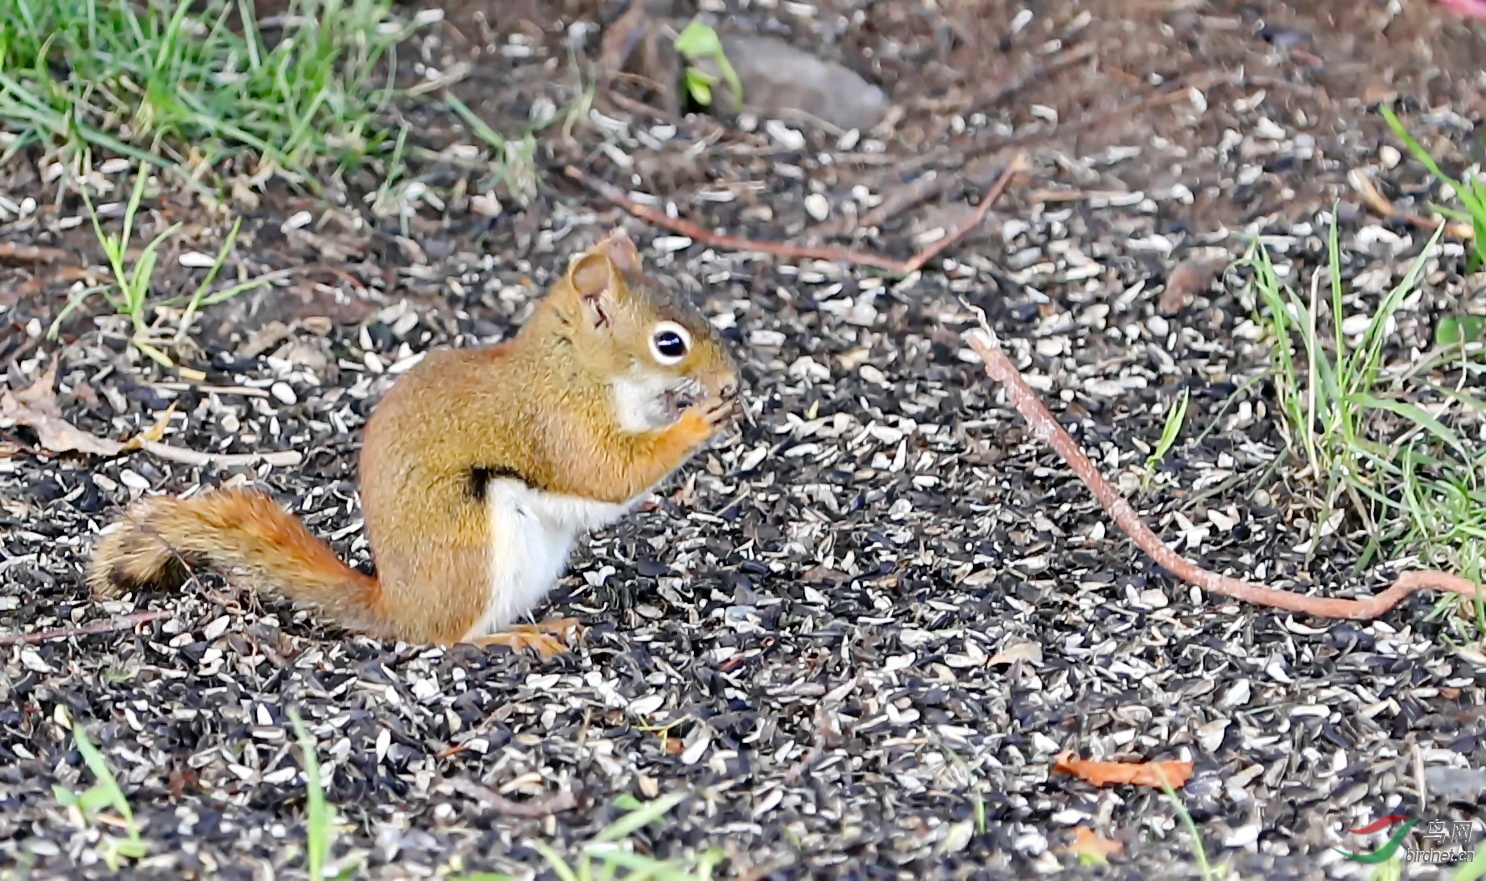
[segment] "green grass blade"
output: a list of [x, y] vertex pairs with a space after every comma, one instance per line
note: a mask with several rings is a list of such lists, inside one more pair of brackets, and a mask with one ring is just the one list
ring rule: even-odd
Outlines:
[[1418, 405], [1402, 401], [1380, 398], [1365, 392], [1359, 392], [1352, 397], [1355, 402], [1366, 408], [1388, 411], [1400, 416], [1419, 426], [1457, 450], [1463, 458], [1469, 459], [1469, 454], [1458, 435]]
[[1486, 876], [1486, 848], [1476, 849], [1475, 855], [1469, 862], [1455, 870], [1451, 877], [1451, 881], [1479, 881]]
[[1331, 297], [1331, 310], [1332, 314], [1334, 351], [1340, 353], [1345, 351], [1342, 329], [1342, 318], [1344, 314], [1342, 276], [1342, 263], [1340, 247], [1339, 218], [1340, 204], [1334, 202], [1328, 232], [1328, 262]]
[[578, 876], [552, 847], [544, 842], [537, 840], [532, 842], [533, 846], [548, 863], [561, 881], [578, 881]]
[[446, 96], [446, 100], [449, 105], [471, 128], [471, 132], [496, 150], [503, 158], [506, 147], [507, 139], [496, 132], [482, 119], [461, 100], [450, 91]]
[[74, 720], [73, 731], [76, 745], [84, 761], [94, 775], [113, 808], [126, 822], [130, 827], [134, 826], [134, 816], [126, 798], [116, 779], [103, 756], [91, 742], [81, 724]]
[[648, 802], [644, 806], [630, 812], [600, 832], [595, 838], [595, 842], [615, 842], [628, 837], [648, 825], [657, 821], [687, 797], [684, 793], [671, 793]]
[[1426, 387], [1465, 406], [1482, 413], [1486, 413], [1486, 400], [1481, 399], [1462, 391], [1434, 383], [1425, 383]]
[[1403, 279], [1389, 291], [1373, 315], [1365, 332], [1362, 344], [1349, 362], [1353, 379], [1348, 389], [1349, 393], [1359, 391], [1368, 386], [1375, 380], [1382, 355], [1383, 332], [1389, 319], [1397, 310], [1406, 296], [1415, 289], [1426, 264], [1437, 248], [1444, 229], [1442, 225], [1436, 229], [1419, 255], [1411, 264]]
[[332, 820], [332, 811], [327, 807], [321, 782], [315, 742], [304, 725], [297, 711], [291, 707], [288, 713], [302, 752], [307, 782], [307, 846], [308, 868], [311, 881], [324, 881], [324, 866], [329, 860], [333, 837]]
[[1181, 431], [1189, 405], [1190, 397], [1188, 389], [1183, 388], [1177, 402], [1168, 412], [1158, 443], [1148, 457], [1145, 464], [1145, 475], [1142, 484], [1148, 483], [1156, 468], [1170, 451]]
[[[207, 289], [215, 280], [235, 244], [241, 225], [241, 217], [235, 219], [231, 228], [206, 275], [190, 298], [182, 316], [178, 336], [183, 335], [190, 326], [198, 309], [202, 307]], [[249, 282], [233, 286], [232, 295], [247, 289]]]

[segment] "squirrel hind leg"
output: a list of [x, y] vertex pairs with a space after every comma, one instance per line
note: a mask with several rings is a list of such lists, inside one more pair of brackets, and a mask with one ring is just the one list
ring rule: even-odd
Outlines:
[[202, 561], [188, 558], [165, 541], [152, 523], [162, 516], [167, 516], [175, 499], [162, 498], [142, 501], [131, 507], [115, 529], [102, 535], [93, 551], [86, 578], [89, 587], [96, 596], [109, 597], [142, 590], [172, 590], [184, 584], [190, 578], [190, 567]]

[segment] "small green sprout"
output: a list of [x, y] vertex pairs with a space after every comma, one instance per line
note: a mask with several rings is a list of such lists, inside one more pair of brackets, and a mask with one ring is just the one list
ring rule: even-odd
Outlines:
[[141, 838], [139, 828], [126, 797], [102, 754], [91, 742], [81, 724], [74, 720], [72, 728], [78, 750], [98, 782], [81, 793], [74, 793], [60, 786], [53, 786], [54, 796], [64, 807], [75, 808], [86, 822], [92, 823], [102, 808], [111, 807], [122, 819], [126, 834], [123, 839], [108, 837], [102, 846], [102, 858], [111, 871], [117, 871], [125, 859], [141, 859], [148, 854], [147, 844]]
[[687, 25], [675, 39], [674, 44], [678, 52], [689, 62], [683, 74], [686, 87], [694, 99], [703, 106], [711, 106], [713, 89], [720, 81], [714, 76], [696, 66], [695, 62], [709, 58], [717, 64], [728, 84], [734, 99], [734, 110], [742, 110], [742, 83], [735, 70], [727, 58], [719, 36], [713, 28], [695, 20]]
[[1181, 431], [1188, 408], [1190, 395], [1188, 390], [1184, 388], [1175, 405], [1168, 411], [1163, 431], [1155, 448], [1145, 462], [1142, 490], [1146, 488], [1153, 477], [1157, 466], [1172, 448]]

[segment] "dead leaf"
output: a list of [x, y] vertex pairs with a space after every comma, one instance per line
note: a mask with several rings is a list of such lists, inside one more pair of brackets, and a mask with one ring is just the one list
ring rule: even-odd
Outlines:
[[1140, 763], [1128, 762], [1086, 760], [1078, 759], [1070, 752], [1064, 752], [1056, 761], [1054, 770], [1074, 775], [1096, 786], [1123, 784], [1160, 788], [1164, 783], [1179, 790], [1186, 783], [1194, 769], [1193, 762], [1170, 760]]
[[145, 441], [158, 442], [163, 436], [176, 406], [174, 401], [154, 424], [125, 443], [94, 436], [75, 427], [65, 419], [57, 402], [55, 386], [58, 363], [55, 356], [41, 377], [28, 388], [16, 392], [6, 391], [0, 395], [0, 427], [24, 426], [36, 432], [40, 446], [51, 453], [79, 452], [107, 456], [114, 456], [127, 451], [139, 449]]
[[1210, 285], [1215, 275], [1215, 267], [1209, 262], [1194, 258], [1184, 261], [1174, 268], [1168, 276], [1165, 288], [1158, 300], [1156, 308], [1161, 315], [1174, 315], [1189, 305], [1197, 294], [1206, 290]]
[[1121, 853], [1123, 849], [1122, 843], [1104, 837], [1088, 827], [1080, 826], [1075, 829], [1074, 842], [1068, 847], [1068, 852], [1083, 862], [1098, 864], [1107, 863], [1108, 857]]
[[989, 659], [988, 664], [992, 666], [1003, 664], [1009, 664], [1019, 661], [1026, 661], [1035, 666], [1041, 665], [1043, 658], [1042, 648], [1039, 643], [1028, 641], [1023, 641], [1008, 644]]
[[97, 391], [89, 384], [85, 382], [77, 384], [73, 389], [73, 395], [86, 406], [91, 409], [99, 407], [100, 401]]
[[55, 356], [43, 374], [30, 388], [15, 392], [7, 391], [0, 395], [0, 426], [19, 425], [35, 430], [42, 448], [54, 454], [73, 451], [106, 456], [117, 455], [125, 449], [125, 445], [111, 439], [96, 437], [78, 429], [65, 420], [57, 403], [55, 389], [57, 362]]

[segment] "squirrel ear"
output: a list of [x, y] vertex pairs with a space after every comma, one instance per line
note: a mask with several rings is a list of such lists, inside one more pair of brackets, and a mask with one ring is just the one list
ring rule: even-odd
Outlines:
[[633, 242], [622, 227], [616, 227], [593, 247], [592, 252], [601, 253], [608, 257], [623, 274], [638, 271], [640, 263], [640, 257]]
[[580, 304], [593, 320], [596, 327], [602, 327], [610, 323], [610, 319], [604, 309], [604, 301], [612, 296], [617, 285], [621, 283], [615, 270], [615, 265], [607, 255], [596, 248], [579, 256], [569, 265], [566, 281], [577, 295]]

